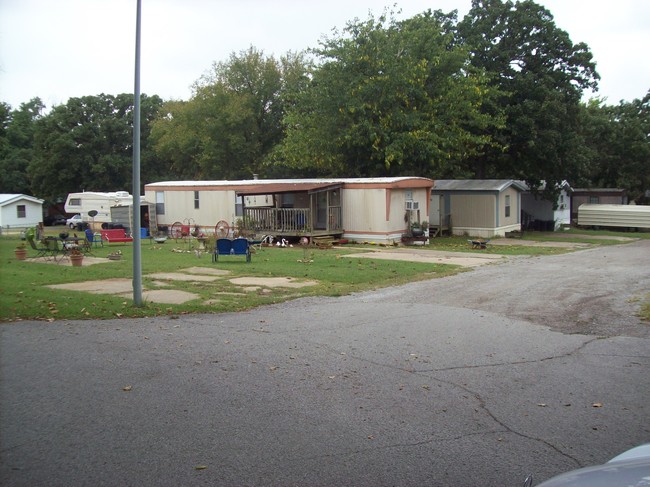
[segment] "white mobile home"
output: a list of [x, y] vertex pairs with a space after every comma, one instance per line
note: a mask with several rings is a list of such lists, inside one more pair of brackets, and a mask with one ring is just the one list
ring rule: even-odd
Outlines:
[[249, 233], [282, 237], [311, 236], [330, 236], [360, 241], [371, 241], [382, 243], [400, 241], [407, 232], [409, 221], [428, 219], [429, 194], [433, 183], [431, 179], [415, 177], [381, 178], [302, 179], [222, 181], [181, 181], [159, 182], [145, 185], [145, 199], [155, 203], [159, 227], [170, 227], [176, 222], [189, 225], [199, 225], [203, 230], [212, 231], [219, 221], [225, 221], [231, 228], [237, 225]]
[[22, 194], [0, 194], [0, 229], [21, 228], [25, 228], [32, 227], [43, 221], [43, 206], [44, 200]]
[[[125, 191], [117, 191], [115, 192], [84, 192], [70, 193], [67, 198], [65, 203], [64, 208], [67, 213], [80, 214], [83, 222], [111, 222], [111, 207], [132, 205], [133, 201], [132, 195]], [[94, 210], [98, 213], [93, 217], [89, 216], [89, 212]]]
[[[564, 181], [559, 185], [559, 193], [556, 202], [545, 199], [543, 199], [541, 195], [532, 193], [525, 181], [518, 181], [527, 188], [522, 194], [521, 198], [522, 212], [522, 230], [529, 230], [552, 231], [560, 229], [563, 226], [569, 226], [571, 222], [571, 217], [570, 202], [572, 190], [568, 182]], [[544, 190], [544, 182], [539, 190]]]

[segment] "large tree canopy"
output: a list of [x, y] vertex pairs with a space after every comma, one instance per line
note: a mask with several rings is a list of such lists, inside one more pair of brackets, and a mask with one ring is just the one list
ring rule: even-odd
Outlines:
[[27, 167], [34, 157], [33, 150], [33, 145], [36, 123], [42, 116], [44, 105], [38, 97], [20, 105], [19, 109], [14, 110], [6, 103], [0, 103], [0, 193], [31, 193], [31, 186], [27, 171]]
[[491, 84], [502, 92], [500, 107], [506, 117], [506, 124], [496, 135], [505, 147], [505, 151], [490, 151], [474, 160], [476, 177], [504, 177], [525, 179], [534, 186], [544, 179], [549, 190], [564, 179], [572, 179], [579, 176], [581, 143], [579, 135], [580, 103], [583, 90], [595, 87], [598, 78], [589, 48], [584, 43], [573, 44], [568, 34], [557, 27], [549, 11], [530, 0], [519, 2], [496, 0], [473, 0], [471, 10], [459, 25], [460, 40], [472, 51], [472, 64], [486, 70], [491, 76]]
[[276, 154], [276, 159], [296, 172], [326, 175], [371, 176], [407, 174], [423, 176], [458, 175], [463, 174], [462, 163], [467, 157], [482, 152], [486, 146], [493, 143], [488, 130], [501, 124], [501, 119], [481, 112], [481, 106], [497, 94], [497, 90], [488, 87], [483, 71], [469, 66], [467, 50], [455, 45], [454, 16], [429, 11], [400, 23], [387, 16], [348, 23], [343, 36], [326, 39], [314, 53], [321, 60], [312, 73], [312, 81], [298, 97], [299, 102], [289, 110], [286, 118], [287, 138]]
[[646, 204], [650, 203], [650, 198], [645, 197], [645, 193], [650, 187], [650, 91], [641, 99], [636, 99], [631, 102], [622, 102], [616, 106], [603, 105], [599, 100], [592, 100], [584, 109], [583, 127], [587, 150], [587, 162], [582, 183], [588, 186], [625, 188], [631, 200]]
[[284, 107], [288, 100], [284, 95], [286, 88], [302, 81], [306, 68], [300, 55], [289, 54], [278, 61], [271, 57], [265, 57], [261, 51], [252, 48], [237, 55], [233, 54], [227, 63], [216, 63], [210, 73], [199, 80], [194, 87], [194, 94], [189, 102], [169, 102], [163, 111], [164, 115], [155, 123], [153, 134], [158, 154], [170, 161], [172, 169], [181, 177], [211, 179], [232, 179], [249, 177], [260, 170], [267, 155], [282, 138], [282, 119], [284, 115]]
[[[35, 134], [34, 155], [28, 167], [33, 193], [53, 201], [63, 198], [69, 193], [83, 190], [94, 191], [112, 191], [120, 189], [131, 190], [132, 182], [133, 139], [133, 94], [103, 95], [72, 98], [64, 105], [54, 107], [48, 115], [39, 120]], [[155, 116], [162, 102], [159, 97], [142, 95], [141, 102], [142, 137], [145, 142], [149, 132], [148, 125]], [[141, 146], [143, 181], [148, 172], [156, 173], [156, 164], [147, 152], [147, 143]], [[57, 181], [56, 185], [51, 184], [53, 180]]]

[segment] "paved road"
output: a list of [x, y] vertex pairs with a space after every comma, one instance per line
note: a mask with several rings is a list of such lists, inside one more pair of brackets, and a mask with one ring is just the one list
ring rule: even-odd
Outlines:
[[133, 320], [3, 323], [0, 327], [0, 486], [183, 486], [276, 486], [517, 486], [530, 471], [540, 481], [562, 471], [601, 462], [630, 447], [650, 440], [650, 326], [635, 318], [640, 298], [650, 290], [650, 240], [548, 257], [517, 259], [481, 267], [456, 276], [340, 298], [306, 299], [236, 314]]

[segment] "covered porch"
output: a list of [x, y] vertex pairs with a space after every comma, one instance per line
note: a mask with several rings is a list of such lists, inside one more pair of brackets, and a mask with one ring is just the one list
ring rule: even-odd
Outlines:
[[242, 196], [242, 218], [240, 229], [246, 236], [258, 236], [270, 235], [277, 238], [308, 237], [312, 238], [321, 237], [339, 238], [344, 232], [342, 222], [343, 216], [341, 202], [341, 184], [321, 183], [312, 183], [306, 188], [304, 184], [297, 188], [295, 184], [281, 184], [246, 190], [237, 192], [237, 196]]

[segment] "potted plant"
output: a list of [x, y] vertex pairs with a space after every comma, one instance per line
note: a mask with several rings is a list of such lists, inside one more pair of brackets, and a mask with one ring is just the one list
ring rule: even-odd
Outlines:
[[417, 237], [424, 235], [424, 230], [421, 224], [419, 224], [421, 223], [416, 221], [411, 224], [411, 228], [410, 228], [412, 236]]
[[24, 243], [20, 243], [15, 249], [15, 256], [17, 260], [26, 260], [27, 252], [27, 251], [26, 247]]
[[84, 255], [79, 249], [75, 248], [70, 251], [69, 257], [72, 265], [73, 266], [82, 266]]
[[115, 252], [113, 252], [108, 254], [107, 258], [110, 260], [121, 260], [122, 256], [122, 252], [119, 250]]

